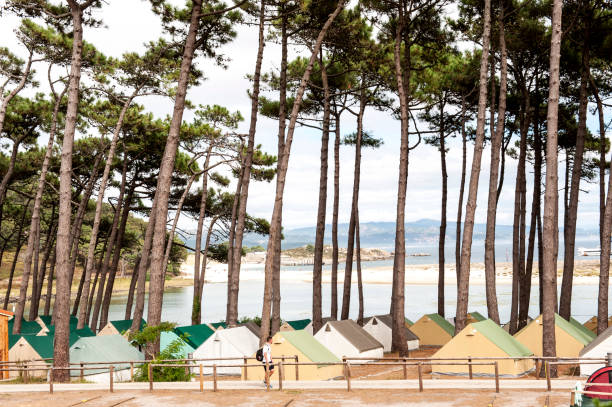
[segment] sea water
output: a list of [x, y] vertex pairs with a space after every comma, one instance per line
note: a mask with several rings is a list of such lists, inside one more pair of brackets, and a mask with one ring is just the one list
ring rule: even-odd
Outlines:
[[[283, 282], [281, 286], [281, 310], [282, 318], [287, 320], [307, 318], [311, 318], [312, 302], [312, 282]], [[415, 320], [424, 314], [437, 312], [437, 284], [407, 285], [405, 289], [405, 307], [406, 317]], [[190, 324], [193, 287], [170, 288], [164, 293], [162, 316], [163, 320], [185, 325]], [[204, 285], [202, 311], [203, 321], [214, 322], [225, 319], [227, 291], [227, 283], [215, 283]], [[574, 285], [572, 299], [572, 315], [582, 323], [597, 313], [598, 285]], [[239, 300], [239, 316], [253, 317], [261, 314], [263, 290], [263, 281], [244, 281], [240, 283]], [[391, 294], [391, 284], [365, 284], [363, 288], [365, 315], [385, 314], [389, 312]], [[500, 316], [503, 323], [509, 319], [511, 300], [511, 284], [497, 285], [497, 293]], [[485, 285], [472, 285], [470, 288], [469, 311], [478, 311], [486, 316]], [[124, 319], [126, 295], [113, 296], [109, 312], [109, 320]], [[447, 285], [445, 289], [445, 305], [447, 317], [455, 315], [456, 297], [456, 289], [454, 285]], [[533, 318], [539, 314], [538, 285], [533, 285], [531, 295], [530, 314]], [[331, 284], [323, 284], [323, 316], [329, 315], [331, 291]], [[356, 318], [358, 311], [358, 299], [357, 286], [353, 283], [351, 297], [350, 318]], [[342, 304], [342, 285], [338, 284], [339, 304]]]

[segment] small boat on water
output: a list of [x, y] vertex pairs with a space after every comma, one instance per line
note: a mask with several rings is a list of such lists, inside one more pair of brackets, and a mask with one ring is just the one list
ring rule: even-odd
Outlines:
[[426, 253], [422, 252], [424, 253], [414, 253], [410, 254], [410, 256], [415, 257], [424, 257], [431, 256], [431, 254], [430, 253]]
[[599, 248], [578, 248], [578, 252], [580, 256], [599, 256], [601, 251], [601, 249]]

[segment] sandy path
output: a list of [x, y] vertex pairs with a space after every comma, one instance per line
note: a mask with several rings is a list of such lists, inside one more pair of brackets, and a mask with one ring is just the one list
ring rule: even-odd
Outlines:
[[565, 406], [569, 405], [569, 391], [556, 391], [549, 393], [542, 391], [516, 391], [506, 390], [498, 394], [483, 390], [446, 390], [442, 392], [434, 390], [427, 390], [422, 393], [408, 390], [380, 389], [378, 390], [355, 390], [349, 393], [340, 390], [314, 391], [301, 390], [275, 391], [266, 392], [262, 390], [241, 391], [209, 392], [162, 390], [151, 393], [147, 391], [121, 391], [111, 394], [107, 392], [62, 392], [51, 395], [33, 393], [16, 395], [0, 394], [0, 402], [4, 407], [21, 406], [54, 407], [63, 406], [108, 407], [116, 405], [123, 407], [146, 407], [195, 406], [210, 407], [217, 406], [298, 407], [345, 406], [349, 407], [366, 405], [373, 406], [463, 407], [472, 406], [476, 407], [501, 406], [523, 407], [544, 406], [547, 396], [551, 397], [549, 407]]

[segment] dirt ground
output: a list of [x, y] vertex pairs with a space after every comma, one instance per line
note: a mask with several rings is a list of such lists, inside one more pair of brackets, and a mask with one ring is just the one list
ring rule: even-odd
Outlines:
[[112, 394], [104, 391], [80, 392], [57, 392], [53, 394], [44, 393], [0, 394], [0, 402], [3, 407], [22, 406], [49, 407], [112, 407], [116, 406], [127, 407], [215, 406], [266, 407], [293, 407], [358, 406], [367, 405], [371, 406], [460, 407], [534, 407], [538, 406], [557, 407], [567, 407], [569, 403], [569, 392], [519, 391], [503, 391], [498, 394], [487, 391], [444, 390], [442, 394], [438, 391], [431, 390], [420, 393], [410, 390], [354, 390], [350, 393], [340, 390], [290, 390], [281, 392], [273, 390], [268, 392], [262, 391], [222, 391], [215, 393], [209, 392], [201, 393], [194, 391], [159, 390], [152, 393], [145, 391], [118, 391]]

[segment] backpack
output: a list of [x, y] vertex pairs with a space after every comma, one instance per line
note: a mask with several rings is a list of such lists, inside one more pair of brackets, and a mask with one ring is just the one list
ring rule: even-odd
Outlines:
[[256, 353], [256, 360], [262, 362], [264, 358], [263, 352], [263, 348], [259, 348]]

